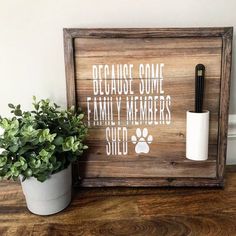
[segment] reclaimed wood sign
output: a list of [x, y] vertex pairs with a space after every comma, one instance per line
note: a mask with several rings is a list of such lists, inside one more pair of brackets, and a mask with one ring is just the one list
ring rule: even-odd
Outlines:
[[[81, 107], [85, 112], [89, 133], [87, 140], [89, 148], [75, 166], [74, 174], [76, 183], [80, 186], [222, 186], [226, 153], [230, 71], [231, 61], [232, 28], [179, 28], [177, 29], [64, 29], [65, 64], [66, 68], [68, 106]], [[209, 153], [208, 161], [194, 161], [186, 159], [186, 111], [194, 109], [195, 79], [195, 66], [200, 63], [206, 67], [204, 109], [210, 110]]]

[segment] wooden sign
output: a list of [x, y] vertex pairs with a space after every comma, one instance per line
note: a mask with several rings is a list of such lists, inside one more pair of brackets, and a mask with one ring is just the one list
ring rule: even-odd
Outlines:
[[[179, 28], [175, 29], [64, 29], [65, 62], [66, 68], [68, 106], [74, 105], [81, 108], [85, 111], [89, 132], [87, 142], [89, 149], [79, 161], [74, 170], [76, 184], [80, 186], [222, 186], [226, 153], [230, 73], [231, 60], [232, 28]], [[186, 141], [186, 111], [194, 109], [195, 79], [195, 66], [200, 63], [206, 66], [206, 76], [204, 108], [210, 111], [209, 156], [207, 161], [193, 161], [186, 159], [185, 145]]]

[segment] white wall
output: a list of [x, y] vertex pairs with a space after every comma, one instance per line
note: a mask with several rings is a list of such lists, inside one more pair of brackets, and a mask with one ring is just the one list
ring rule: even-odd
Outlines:
[[[172, 0], [98, 0], [39, 0], [35, 1], [29, 0], [0, 0], [0, 115], [8, 115], [7, 103], [11, 102], [16, 103], [21, 103], [25, 109], [30, 108], [31, 98], [33, 94], [40, 98], [49, 97], [65, 107], [66, 101], [64, 66], [63, 38], [62, 31], [63, 27], [180, 27], [203, 26], [236, 26], [236, 0], [180, 0], [176, 1]], [[233, 63], [233, 71], [231, 93], [230, 113], [236, 113], [236, 80], [234, 71], [236, 67]], [[236, 52], [236, 49], [234, 49], [234, 56]]]

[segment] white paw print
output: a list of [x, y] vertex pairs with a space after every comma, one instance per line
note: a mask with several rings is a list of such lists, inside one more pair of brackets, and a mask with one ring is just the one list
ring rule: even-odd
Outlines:
[[153, 136], [152, 135], [148, 135], [148, 130], [149, 129], [145, 128], [142, 130], [139, 128], [137, 128], [136, 131], [136, 135], [133, 135], [131, 138], [132, 143], [135, 144], [136, 144], [135, 149], [135, 151], [137, 154], [142, 153], [148, 153], [150, 149], [149, 146], [149, 144], [151, 144], [153, 140]]

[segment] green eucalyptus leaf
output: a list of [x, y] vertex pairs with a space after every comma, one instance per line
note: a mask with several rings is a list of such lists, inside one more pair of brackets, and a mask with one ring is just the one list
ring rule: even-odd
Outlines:
[[14, 163], [15, 168], [16, 167], [20, 167], [22, 165], [21, 162], [18, 161]]
[[79, 113], [78, 119], [82, 120], [84, 118], [84, 114], [82, 112], [80, 115]]
[[18, 109], [14, 111], [14, 115], [18, 116], [22, 116], [22, 111], [19, 109]]
[[39, 159], [40, 160], [36, 160], [35, 163], [35, 168], [39, 168], [41, 165], [41, 160]]
[[29, 168], [25, 170], [24, 175], [27, 177], [31, 177], [33, 173], [31, 169]]
[[10, 178], [12, 175], [11, 171], [8, 171], [5, 175], [6, 180], [7, 179], [11, 179]]
[[7, 156], [0, 156], [0, 167], [2, 167], [6, 165], [7, 161]]
[[20, 173], [16, 166], [14, 164], [13, 167], [12, 165], [10, 169], [11, 171], [11, 175], [17, 177], [18, 177]]
[[39, 155], [43, 157], [48, 156], [49, 153], [44, 149], [42, 149], [39, 153]]
[[46, 175], [41, 174], [41, 176], [40, 174], [37, 178], [38, 181], [43, 182], [49, 177]]
[[9, 108], [14, 109], [15, 109], [15, 106], [13, 104], [9, 103], [8, 106]]
[[25, 171], [26, 170], [28, 166], [26, 162], [25, 164], [22, 165], [22, 170]]
[[20, 161], [22, 165], [26, 162], [26, 159], [22, 156], [20, 156], [19, 158], [19, 162]]
[[22, 155], [32, 149], [32, 146], [31, 145], [28, 145], [24, 146], [18, 150], [19, 155]]
[[65, 152], [70, 150], [72, 148], [68, 147], [64, 142], [62, 145], [62, 150], [65, 151]]
[[61, 166], [62, 163], [59, 161], [57, 162], [56, 162], [54, 166], [54, 170], [58, 170]]
[[34, 104], [35, 109], [38, 110], [39, 110], [39, 104]]
[[18, 145], [16, 144], [14, 145], [9, 147], [9, 150], [14, 153], [17, 152], [18, 148]]

